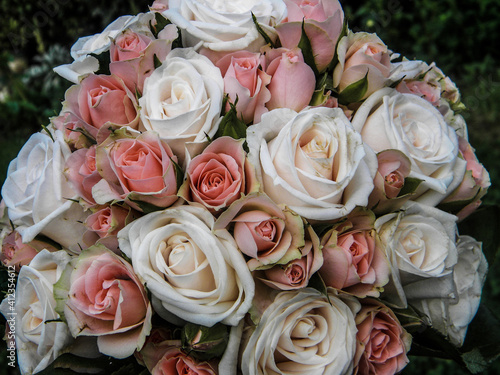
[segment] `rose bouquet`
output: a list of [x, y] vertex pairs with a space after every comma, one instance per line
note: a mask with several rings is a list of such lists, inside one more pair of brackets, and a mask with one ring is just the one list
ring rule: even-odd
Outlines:
[[468, 139], [458, 87], [434, 64], [407, 59], [390, 50], [376, 34], [350, 31], [338, 0], [266, 0], [262, 1], [156, 0], [148, 12], [117, 19], [99, 34], [79, 39], [71, 49], [74, 62], [54, 70], [75, 84], [67, 90], [60, 114], [29, 139], [11, 164], [2, 191], [2, 261], [18, 284], [8, 291], [0, 309], [8, 322], [9, 349], [15, 350], [21, 374], [52, 373], [61, 367], [83, 372], [178, 374], [396, 374], [406, 366], [410, 349], [432, 355], [447, 354], [469, 368], [486, 355], [466, 342], [466, 332], [479, 307], [487, 265], [480, 238], [471, 237], [466, 224], [490, 185], [488, 173], [476, 158]]

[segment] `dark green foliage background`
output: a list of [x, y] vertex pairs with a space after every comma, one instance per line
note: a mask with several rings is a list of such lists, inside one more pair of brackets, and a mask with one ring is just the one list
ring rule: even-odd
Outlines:
[[[492, 186], [484, 202], [488, 204], [500, 204], [499, 174], [500, 170], [500, 68], [500, 2], [496, 0], [372, 0], [366, 1], [344, 0], [343, 5], [352, 30], [376, 32], [390, 49], [411, 59], [415, 58], [429, 62], [435, 61], [440, 68], [455, 81], [469, 110], [464, 116], [468, 124], [471, 144], [475, 147], [479, 158], [489, 171], [492, 179]], [[79, 37], [97, 33], [119, 16], [147, 10], [152, 1], [142, 0], [101, 1], [91, 0], [26, 0], [22, 2], [0, 0], [0, 91], [0, 184], [3, 183], [9, 161], [13, 159], [28, 137], [60, 110], [65, 91], [70, 85], [51, 71], [54, 66], [70, 62], [69, 48]], [[425, 373], [431, 375], [467, 373], [447, 360], [413, 357], [403, 373], [408, 375]], [[483, 296], [483, 302], [500, 317], [500, 286], [499, 265], [491, 264]], [[3, 345], [0, 354], [0, 375], [10, 374]], [[498, 361], [485, 373], [500, 374]], [[3, 271], [0, 283], [5, 283]]]

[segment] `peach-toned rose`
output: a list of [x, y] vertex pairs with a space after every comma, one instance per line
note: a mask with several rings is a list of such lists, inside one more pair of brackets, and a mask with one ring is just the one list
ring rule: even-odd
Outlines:
[[344, 221], [336, 225], [322, 237], [321, 242], [324, 261], [323, 265], [319, 271], [326, 285], [343, 290], [362, 298], [369, 296], [378, 297], [383, 287], [389, 280], [389, 264], [374, 227], [375, 216], [370, 211], [353, 213]]
[[217, 220], [215, 229], [223, 229], [231, 227], [233, 231], [233, 236], [241, 252], [250, 258], [247, 263], [250, 270], [267, 267], [274, 264], [287, 264], [290, 260], [302, 257], [301, 248], [305, 245], [304, 234], [304, 222], [300, 216], [288, 209], [277, 205], [264, 194], [250, 194], [234, 202]]
[[97, 132], [97, 129], [87, 124], [82, 120], [78, 118], [75, 114], [68, 112], [62, 112], [59, 116], [50, 118], [51, 123], [55, 128], [63, 133], [64, 140], [71, 148], [76, 149], [87, 148], [91, 146], [92, 142], [91, 138], [96, 136]]
[[338, 0], [285, 0], [288, 12], [286, 20], [276, 27], [282, 46], [288, 48], [292, 48], [297, 47], [302, 35], [302, 27], [303, 21], [305, 32], [310, 41], [315, 63], [319, 72], [324, 71], [328, 66], [334, 57], [335, 47], [342, 30], [344, 15], [342, 8]]
[[145, 202], [160, 207], [168, 207], [177, 200], [177, 172], [174, 164], [177, 158], [166, 143], [160, 140], [157, 134], [150, 132], [145, 132], [135, 137], [129, 133], [123, 131], [112, 134], [107, 140], [97, 147], [96, 154], [97, 167], [103, 178], [92, 190], [93, 196], [97, 203], [104, 204], [113, 200], [125, 200], [133, 207], [142, 211], [140, 202]]
[[118, 252], [118, 246], [117, 233], [127, 224], [133, 220], [133, 211], [128, 207], [117, 205], [108, 205], [103, 207], [98, 207], [93, 214], [90, 215], [85, 222], [87, 230], [83, 238], [84, 242], [89, 246], [100, 243], [116, 253]]
[[214, 367], [207, 362], [201, 362], [196, 360], [185, 353], [178, 347], [173, 346], [167, 349], [163, 356], [151, 371], [152, 375], [182, 375], [186, 374], [193, 375], [217, 375], [218, 373]]
[[94, 206], [96, 203], [92, 195], [92, 189], [95, 184], [99, 182], [102, 178], [98, 172], [96, 166], [96, 148], [95, 145], [88, 148], [83, 148], [76, 151], [71, 154], [66, 162], [65, 175], [70, 182], [73, 188], [83, 200], [85, 205]]
[[14, 230], [3, 239], [0, 260], [5, 266], [15, 266], [16, 272], [18, 272], [22, 266], [29, 264], [32, 259], [43, 249], [53, 252], [58, 251], [55, 247], [43, 241], [38, 240], [34, 240], [28, 243], [23, 243], [21, 235]]
[[188, 201], [202, 203], [213, 213], [227, 207], [243, 194], [247, 194], [255, 190], [255, 173], [253, 168], [247, 160], [243, 145], [243, 140], [236, 140], [230, 137], [221, 137], [212, 142], [201, 154], [192, 159], [187, 168], [187, 178], [179, 190], [179, 195]]
[[304, 246], [300, 249], [301, 257], [293, 260], [286, 264], [280, 265], [276, 265], [272, 268], [266, 269], [257, 276], [262, 281], [267, 285], [274, 289], [281, 290], [290, 290], [299, 289], [307, 287], [309, 280], [314, 273], [319, 270], [323, 263], [323, 258], [319, 239], [311, 226], [307, 226], [305, 234], [305, 239]]
[[399, 92], [404, 93], [408, 93], [413, 94], [419, 96], [423, 98], [435, 106], [439, 106], [441, 95], [441, 87], [429, 82], [414, 80], [409, 81], [404, 81], [400, 82], [396, 88]]
[[114, 76], [98, 75], [91, 74], [82, 80], [80, 84], [70, 87], [66, 93], [63, 108], [63, 113], [69, 112], [81, 119], [88, 125], [87, 128], [96, 128], [88, 132], [97, 139], [97, 131], [102, 128], [104, 124], [107, 124], [137, 128], [139, 121], [139, 116], [137, 110], [137, 100], [129, 89], [124, 85], [123, 81]]
[[104, 247], [100, 246], [94, 246], [82, 252], [76, 260], [72, 262], [73, 269], [69, 278], [64, 281], [60, 288], [67, 291], [67, 297], [64, 312], [68, 325], [73, 336], [98, 336], [97, 342], [101, 353], [118, 358], [124, 358], [132, 355], [135, 350], [141, 349], [151, 328], [152, 309], [143, 286], [135, 274], [130, 264]]
[[262, 63], [260, 54], [241, 51], [226, 56], [218, 61], [215, 65], [220, 68], [224, 79], [224, 91], [229, 94], [229, 98], [234, 104], [237, 99], [236, 108], [239, 116], [246, 123], [259, 122], [262, 114], [267, 111], [265, 104], [272, 98], [267, 86], [272, 78], [262, 70], [260, 66]]
[[387, 80], [391, 73], [390, 52], [387, 47], [378, 36], [374, 34], [349, 32], [347, 36], [343, 37], [340, 41], [337, 50], [339, 62], [335, 68], [333, 75], [333, 85], [341, 92], [350, 85], [362, 79], [366, 76], [368, 83], [368, 87], [364, 95], [360, 99], [364, 99], [379, 89], [385, 86]]
[[354, 363], [356, 364], [353, 374], [365, 375], [372, 374], [385, 374], [390, 375], [398, 373], [406, 366], [409, 361], [406, 354], [410, 348], [411, 342], [411, 337], [404, 329], [399, 322], [392, 310], [377, 300], [371, 299], [362, 299], [362, 308], [355, 319], [358, 330], [356, 335], [357, 347]]
[[308, 105], [314, 92], [315, 86], [315, 78], [313, 70], [305, 63], [301, 50], [299, 48], [287, 49], [281, 48], [279, 49], [267, 50], [266, 55], [267, 66], [266, 73], [272, 76], [271, 81], [268, 87], [271, 94], [271, 99], [267, 102], [266, 107], [270, 110], [277, 108], [289, 108], [298, 112]]

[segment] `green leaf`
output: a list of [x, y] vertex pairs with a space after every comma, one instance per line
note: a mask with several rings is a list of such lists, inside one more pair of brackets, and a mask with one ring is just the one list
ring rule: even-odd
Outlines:
[[160, 13], [156, 12], [155, 15], [156, 24], [154, 25], [153, 26], [150, 22], [150, 27], [151, 31], [157, 40], [158, 38], [158, 34], [168, 25], [172, 23]]
[[313, 51], [311, 43], [305, 31], [305, 22], [303, 19], [302, 24], [302, 31], [300, 40], [298, 46], [301, 50], [306, 64], [311, 67], [316, 77], [320, 74], [319, 73], [315, 63]]
[[150, 203], [143, 201], [139, 199], [134, 199], [129, 196], [127, 199], [131, 202], [135, 203], [140, 209], [144, 214], [146, 214], [162, 210], [165, 208], [163, 207], [159, 207]]
[[182, 334], [182, 343], [183, 349], [187, 351], [191, 356], [200, 360], [210, 360], [210, 359], [222, 356], [226, 348], [229, 336], [228, 329], [226, 325], [219, 323], [211, 327], [208, 327], [192, 323], [188, 323], [183, 327]]
[[177, 191], [181, 187], [184, 181], [184, 172], [178, 163], [176, 162], [171, 158], [170, 159], [170, 160], [173, 165], [175, 169], [176, 180], [177, 186]]
[[363, 98], [367, 91], [368, 87], [368, 70], [366, 75], [362, 78], [346, 87], [339, 95], [338, 100], [340, 104], [345, 105], [358, 102]]
[[259, 33], [263, 38], [265, 40], [266, 44], [269, 44], [272, 48], [276, 48], [276, 46], [275, 44], [269, 36], [262, 28], [259, 24], [257, 19], [253, 12], [251, 14], [253, 22], [256, 27], [256, 28]]
[[407, 177], [404, 182], [404, 184], [397, 197], [401, 197], [409, 194], [413, 194], [415, 192], [422, 182], [422, 180], [415, 178]]
[[108, 53], [94, 54], [96, 53], [90, 53], [90, 57], [91, 56], [95, 57], [98, 61], [99, 65], [99, 69], [94, 73], [97, 75], [111, 75], [109, 67], [111, 61], [110, 60], [110, 54]]
[[325, 295], [329, 303], [331, 304], [328, 293], [327, 287], [324, 281], [318, 272], [316, 272], [310, 278], [307, 286], [315, 289], [321, 293], [321, 294]]
[[483, 243], [482, 244], [482, 250], [489, 264], [493, 264], [500, 248], [500, 226], [500, 206], [482, 206], [464, 220], [458, 224], [459, 233], [462, 235], [468, 235]]
[[229, 136], [235, 139], [241, 139], [246, 137], [246, 131], [247, 127], [245, 123], [237, 117], [237, 113], [236, 108], [237, 98], [234, 104], [229, 101], [230, 109], [224, 116], [219, 125], [219, 127], [214, 137], [214, 139], [224, 136]]
[[154, 67], [155, 69], [159, 68], [162, 64], [162, 63], [159, 58], [158, 58], [156, 54], [154, 54]]

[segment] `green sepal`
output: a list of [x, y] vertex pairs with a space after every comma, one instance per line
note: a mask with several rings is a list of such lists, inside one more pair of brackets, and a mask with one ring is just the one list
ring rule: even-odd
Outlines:
[[77, 132], [81, 134], [89, 141], [91, 145], [93, 145], [97, 144], [97, 141], [95, 139], [89, 132], [82, 128], [78, 128], [74, 129], [67, 129], [70, 130], [72, 132]]
[[176, 180], [177, 190], [179, 190], [182, 185], [184, 181], [184, 172], [178, 163], [176, 162], [171, 158], [170, 159], [170, 160], [175, 170]]
[[328, 289], [324, 281], [318, 272], [315, 272], [310, 278], [307, 286], [317, 290], [319, 292], [326, 297], [329, 303], [330, 304], [331, 304], [330, 297], [329, 299]]
[[155, 69], [159, 68], [162, 64], [161, 60], [158, 58], [156, 54], [154, 54], [154, 67]]
[[402, 197], [408, 195], [414, 194], [415, 192], [422, 182], [422, 180], [416, 178], [408, 177], [406, 178], [405, 179], [404, 184], [397, 197]]
[[315, 63], [313, 51], [312, 46], [310, 40], [305, 31], [305, 22], [303, 19], [301, 28], [302, 30], [301, 37], [299, 41], [298, 46], [301, 50], [305, 62], [313, 71], [316, 77], [318, 77], [319, 73]]
[[343, 105], [347, 105], [353, 103], [359, 102], [365, 95], [368, 89], [368, 70], [364, 77], [348, 86], [339, 94], [338, 99], [339, 103]]
[[166, 18], [160, 13], [156, 12], [155, 15], [155, 19], [156, 23], [154, 26], [150, 21], [150, 27], [151, 31], [156, 39], [158, 39], [158, 35], [167, 25], [171, 24], [171, 21]]
[[272, 48], [276, 48], [276, 46], [275, 44], [269, 36], [262, 28], [259, 24], [257, 19], [253, 12], [251, 14], [253, 22], [256, 28], [259, 33], [263, 38], [267, 45], [268, 43]]
[[226, 349], [227, 343], [229, 338], [228, 327], [223, 324], [219, 323], [211, 327], [208, 327], [191, 323], [187, 323], [182, 330], [182, 348], [190, 354], [194, 358], [205, 361], [214, 358], [222, 356]]
[[247, 126], [242, 120], [238, 118], [237, 114], [236, 105], [238, 100], [237, 98], [234, 104], [229, 101], [226, 102], [229, 103], [230, 107], [229, 111], [225, 114], [220, 123], [217, 131], [213, 139], [216, 139], [225, 136], [231, 137], [235, 139], [239, 139], [246, 138], [246, 132]]
[[338, 53], [338, 46], [340, 42], [340, 41], [343, 37], [347, 36], [349, 31], [347, 18], [344, 18], [344, 21], [342, 29], [336, 44], [335, 49], [334, 56], [332, 60], [327, 69], [327, 71], [333, 71], [336, 66], [339, 62]]
[[143, 201], [139, 199], [134, 199], [130, 197], [130, 195], [125, 199], [137, 205], [141, 211], [145, 214], [163, 210], [166, 208], [164, 207], [159, 207], [153, 204]]

